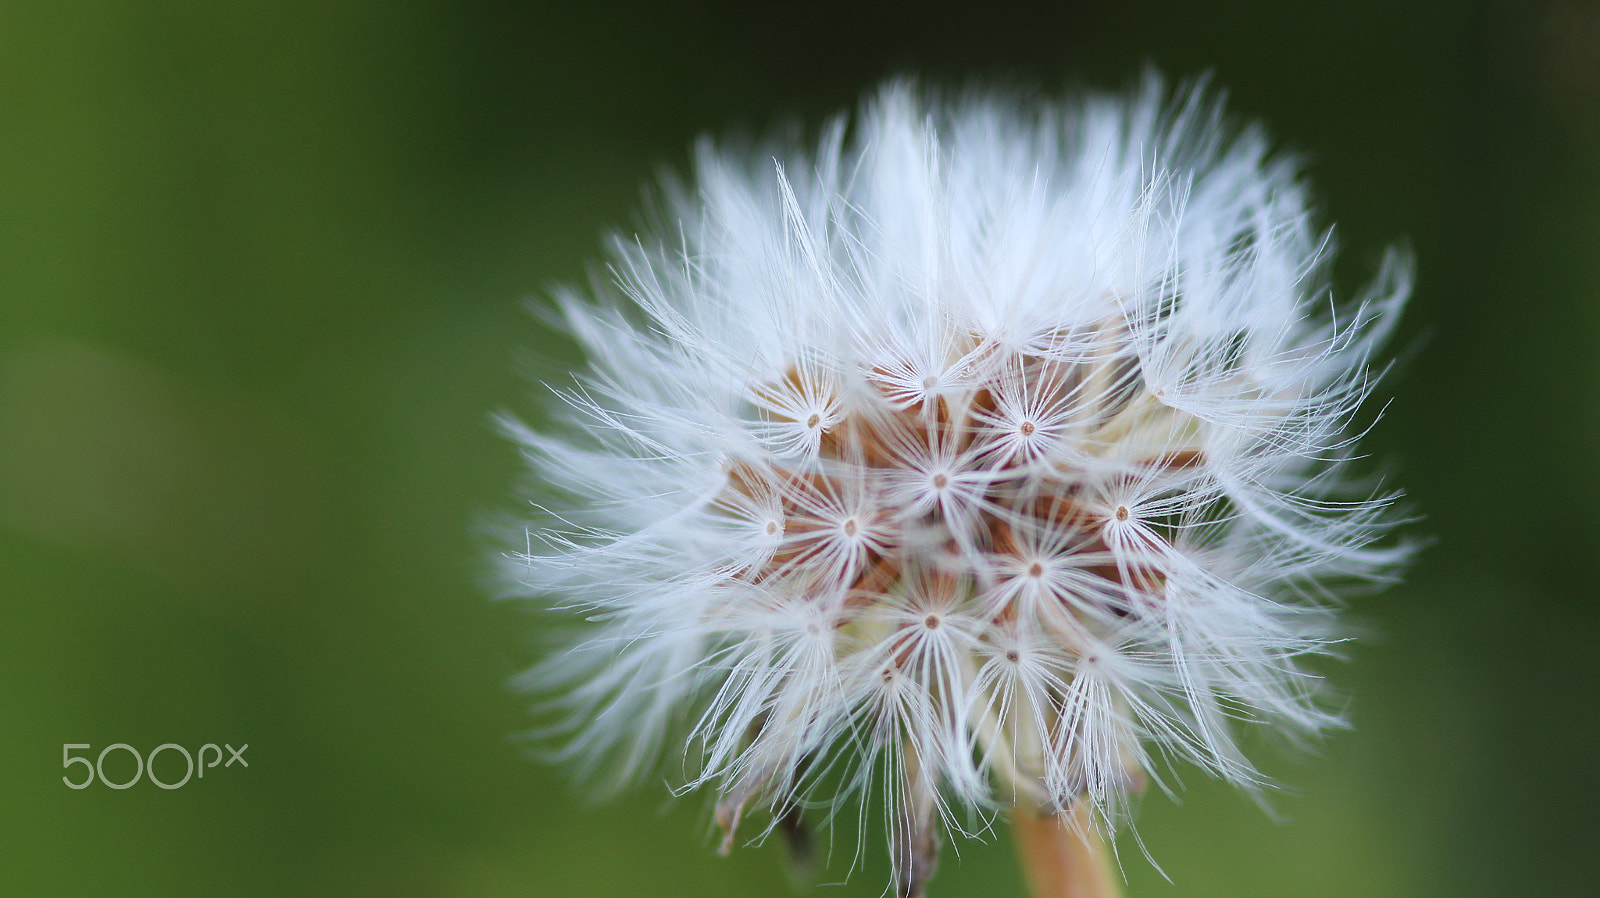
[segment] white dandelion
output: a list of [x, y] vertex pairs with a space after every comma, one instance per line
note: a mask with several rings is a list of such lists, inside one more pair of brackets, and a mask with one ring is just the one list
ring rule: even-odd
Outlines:
[[[1325, 279], [1331, 243], [1315, 226], [1294, 160], [1272, 155], [1260, 130], [1233, 127], [1201, 86], [1167, 97], [1153, 77], [1134, 96], [1045, 105], [981, 93], [942, 103], [901, 82], [885, 86], [854, 120], [834, 120], [812, 153], [785, 145], [743, 155], [700, 145], [693, 189], [669, 189], [671, 227], [615, 244], [611, 281], [559, 295], [566, 325], [587, 351], [591, 365], [559, 403], [566, 425], [543, 433], [509, 422], [540, 483], [563, 498], [525, 527], [528, 549], [510, 558], [515, 591], [572, 619], [576, 633], [524, 679], [558, 710], [563, 754], [603, 785], [623, 785], [664, 766], [685, 788], [712, 787], [729, 846], [743, 818], [761, 810], [756, 836], [805, 817], [864, 812], [882, 797], [898, 895], [922, 894], [942, 834], [1011, 807], [1018, 822], [1059, 818], [1083, 846], [1074, 860], [1032, 861], [1038, 889], [1056, 875], [1105, 881], [1105, 871], [1050, 873], [1051, 864], [1104, 865], [1095, 838], [1125, 821], [1131, 796], [1181, 760], [1252, 791], [1268, 783], [1238, 746], [1241, 729], [1257, 725], [1304, 739], [1341, 724], [1304, 662], [1337, 642], [1335, 590], [1391, 579], [1409, 547], [1381, 541], [1394, 524], [1393, 496], [1350, 478], [1351, 421], [1381, 373], [1373, 359], [1409, 291], [1409, 266], [1392, 256], [1364, 296], [1336, 302]], [[1030, 822], [1018, 840], [1043, 852], [1074, 852]]]

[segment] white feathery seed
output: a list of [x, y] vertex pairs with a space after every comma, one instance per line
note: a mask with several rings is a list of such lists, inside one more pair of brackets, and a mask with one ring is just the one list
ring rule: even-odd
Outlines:
[[1409, 291], [1409, 265], [1392, 255], [1364, 296], [1337, 303], [1326, 281], [1331, 242], [1314, 224], [1294, 160], [1271, 154], [1260, 130], [1232, 126], [1203, 86], [1168, 95], [1153, 76], [1133, 95], [1041, 104], [983, 92], [941, 102], [900, 81], [884, 86], [855, 119], [831, 122], [813, 154], [785, 144], [745, 155], [700, 145], [693, 189], [669, 189], [671, 228], [615, 243], [611, 282], [558, 295], [567, 327], [588, 353], [589, 367], [559, 404], [566, 423], [547, 434], [507, 421], [542, 484], [563, 498], [526, 526], [527, 549], [508, 558], [514, 591], [574, 621], [569, 641], [522, 680], [550, 701], [564, 756], [602, 785], [619, 786], [666, 766], [685, 789], [712, 786], [730, 845], [740, 818], [760, 807], [773, 823], [864, 807], [883, 793], [898, 893], [921, 894], [942, 830], [1013, 804], [1049, 814], [1086, 803], [1101, 826], [1123, 822], [1133, 793], [1181, 760], [1252, 791], [1268, 783], [1239, 749], [1238, 732], [1254, 724], [1304, 739], [1341, 724], [1303, 662], [1338, 642], [1335, 591], [1392, 579], [1410, 547], [1387, 540], [1395, 495], [1358, 486], [1345, 470], [1354, 450], [1350, 422], [1382, 372], [1374, 359]]

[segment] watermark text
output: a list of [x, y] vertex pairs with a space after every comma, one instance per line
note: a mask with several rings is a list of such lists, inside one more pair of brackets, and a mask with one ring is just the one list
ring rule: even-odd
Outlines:
[[[76, 782], [70, 774], [62, 777], [63, 783], [71, 789], [79, 790], [87, 788], [96, 781], [113, 790], [128, 789], [144, 777], [159, 788], [169, 790], [176, 789], [188, 783], [192, 778], [203, 779], [207, 770], [218, 767], [250, 766], [243, 754], [250, 745], [244, 744], [237, 748], [226, 742], [222, 748], [213, 743], [203, 744], [194, 755], [185, 747], [175, 743], [164, 743], [144, 755], [127, 743], [116, 743], [103, 747], [92, 763], [87, 755], [93, 749], [91, 744], [63, 744], [63, 768], [70, 770], [81, 764], [84, 769]], [[134, 775], [119, 782], [106, 777], [105, 764], [107, 757], [118, 750], [131, 755], [135, 763]], [[164, 752], [175, 753], [182, 758], [185, 766], [182, 778], [175, 781], [164, 781], [158, 777], [155, 768], [156, 758]], [[223, 747], [227, 749], [228, 759], [223, 762]], [[74, 755], [77, 750], [84, 750], [86, 755]]]

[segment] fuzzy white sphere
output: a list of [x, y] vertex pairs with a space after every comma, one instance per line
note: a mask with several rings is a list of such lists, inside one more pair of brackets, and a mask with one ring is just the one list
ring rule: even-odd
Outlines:
[[613, 290], [561, 294], [566, 324], [590, 355], [590, 369], [564, 396], [566, 425], [549, 434], [508, 422], [540, 480], [565, 496], [527, 527], [528, 550], [511, 559], [516, 591], [585, 623], [525, 680], [561, 707], [566, 756], [603, 780], [622, 783], [669, 762], [685, 788], [714, 784], [729, 837], [747, 807], [766, 807], [774, 821], [884, 795], [900, 892], [920, 892], [941, 825], [959, 827], [953, 808], [1090, 809], [1105, 824], [1123, 818], [1129, 796], [1178, 758], [1250, 789], [1264, 781], [1235, 741], [1242, 723], [1307, 737], [1342, 722], [1318, 702], [1319, 682], [1302, 664], [1337, 641], [1330, 589], [1390, 577], [1408, 547], [1375, 545], [1392, 524], [1391, 496], [1351, 482], [1349, 420], [1374, 385], [1372, 358], [1408, 293], [1408, 265], [1391, 259], [1364, 297], [1336, 303], [1324, 279], [1330, 240], [1313, 222], [1294, 161], [1271, 155], [1259, 130], [1232, 128], [1200, 87], [1168, 99], [1153, 77], [1135, 96], [1043, 105], [984, 93], [931, 101], [905, 82], [887, 85], [853, 121], [833, 121], [812, 154], [788, 145], [737, 154], [701, 145], [692, 189], [668, 190], [670, 228], [615, 244]]

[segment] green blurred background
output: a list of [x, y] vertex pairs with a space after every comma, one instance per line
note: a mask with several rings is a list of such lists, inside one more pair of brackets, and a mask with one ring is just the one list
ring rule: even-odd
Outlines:
[[[1392, 464], [1437, 539], [1404, 586], [1354, 604], [1375, 632], [1334, 675], [1357, 723], [1310, 759], [1265, 752], [1271, 770], [1296, 789], [1276, 800], [1286, 825], [1194, 774], [1181, 808], [1157, 795], [1145, 800], [1139, 828], [1173, 885], [1122, 842], [1131, 896], [1540, 896], [1593, 894], [1600, 836], [1596, 559], [1600, 554], [1600, 6], [1593, 2], [1017, 3], [751, 6], [727, 1], [647, 5], [301, 1], [267, 4], [0, 1], [0, 891], [4, 895], [744, 896], [788, 893], [776, 844], [715, 858], [703, 798], [671, 802], [661, 784], [594, 808], [511, 738], [529, 719], [504, 680], [535, 658], [535, 620], [485, 596], [483, 521], [512, 508], [519, 458], [487, 423], [494, 409], [538, 410], [520, 366], [569, 367], [578, 354], [524, 312], [523, 301], [590, 270], [607, 228], [629, 229], [645, 183], [663, 167], [680, 170], [698, 133], [758, 133], [787, 117], [810, 122], [849, 105], [886, 74], [1122, 88], [1147, 61], [1178, 77], [1212, 69], [1238, 115], [1265, 120], [1283, 147], [1306, 154], [1327, 221], [1339, 222], [1341, 289], [1357, 290], [1391, 240], [1414, 248], [1421, 278], [1398, 344], [1410, 361], [1383, 389], [1396, 398], [1364, 447]], [[249, 768], [218, 768], [176, 790], [65, 787], [59, 745], [248, 743]], [[1006, 835], [947, 852], [933, 896], [1021, 894]], [[880, 853], [827, 896], [879, 896], [887, 873]], [[133, 761], [113, 752], [106, 773], [124, 780]], [[167, 754], [159, 774], [171, 782], [183, 768]]]

